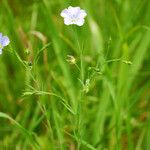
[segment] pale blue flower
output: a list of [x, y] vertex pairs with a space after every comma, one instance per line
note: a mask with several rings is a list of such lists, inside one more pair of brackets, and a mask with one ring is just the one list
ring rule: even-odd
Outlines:
[[81, 7], [75, 7], [69, 6], [68, 9], [64, 9], [61, 13], [61, 15], [64, 19], [64, 24], [66, 25], [70, 25], [74, 24], [80, 26], [82, 26], [83, 25], [85, 21], [84, 19], [87, 15], [86, 11], [81, 9], [79, 8]]
[[8, 37], [7, 36], [3, 36], [1, 32], [0, 34], [0, 54], [2, 54], [2, 49], [10, 43], [10, 41]]

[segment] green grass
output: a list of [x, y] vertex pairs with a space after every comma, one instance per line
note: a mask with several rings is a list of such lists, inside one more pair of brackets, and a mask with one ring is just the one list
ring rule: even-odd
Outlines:
[[[134, 150], [150, 150], [150, 145], [149, 141], [150, 137], [150, 91], [150, 6], [149, 0], [85, 0], [81, 1], [57, 0], [32, 0], [28, 1], [24, 0], [0, 0], [0, 32], [9, 37], [11, 41], [10, 45], [5, 48], [0, 56], [0, 149], [13, 150], [26, 150], [30, 149], [37, 150]], [[87, 11], [86, 23], [81, 27], [64, 25], [63, 20], [60, 15], [61, 10], [70, 6], [79, 6]], [[76, 64], [70, 64], [67, 60], [67, 55], [72, 55], [76, 60]]]

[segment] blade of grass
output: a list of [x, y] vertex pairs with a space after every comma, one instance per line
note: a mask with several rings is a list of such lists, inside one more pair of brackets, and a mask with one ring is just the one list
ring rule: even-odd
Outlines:
[[2, 112], [0, 112], [0, 118], [4, 118], [10, 120], [13, 124], [14, 122], [14, 124], [20, 131], [24, 136], [24, 137], [28, 139], [30, 143], [31, 142], [33, 144], [36, 149], [40, 149], [39, 145], [38, 144], [36, 140], [35, 142], [35, 138], [34, 140], [32, 133], [27, 130], [21, 125], [16, 121], [8, 115]]

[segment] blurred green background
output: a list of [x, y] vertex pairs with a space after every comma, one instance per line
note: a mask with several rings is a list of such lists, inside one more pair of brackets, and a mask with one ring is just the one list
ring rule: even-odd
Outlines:
[[[0, 0], [0, 32], [9, 37], [11, 42], [3, 51], [3, 53], [0, 57], [0, 150], [29, 150], [31, 149], [50, 150], [150, 150], [150, 77], [150, 0], [77, 0], [73, 1], [69, 0]], [[64, 25], [63, 20], [60, 15], [61, 11], [70, 6], [78, 6], [87, 11], [86, 23], [81, 27], [71, 26]], [[66, 61], [68, 55], [73, 56], [76, 60], [76, 64], [73, 65]]]

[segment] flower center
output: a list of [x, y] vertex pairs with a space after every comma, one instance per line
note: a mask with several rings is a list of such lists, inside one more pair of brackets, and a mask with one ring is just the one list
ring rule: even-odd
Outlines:
[[76, 23], [77, 21], [76, 17], [75, 19], [74, 17], [71, 21], [72, 23]]
[[71, 16], [74, 18], [76, 18], [76, 15], [74, 14]]
[[72, 22], [75, 22], [77, 20], [73, 19], [72, 18]]
[[0, 44], [0, 49], [3, 48], [2, 44]]

